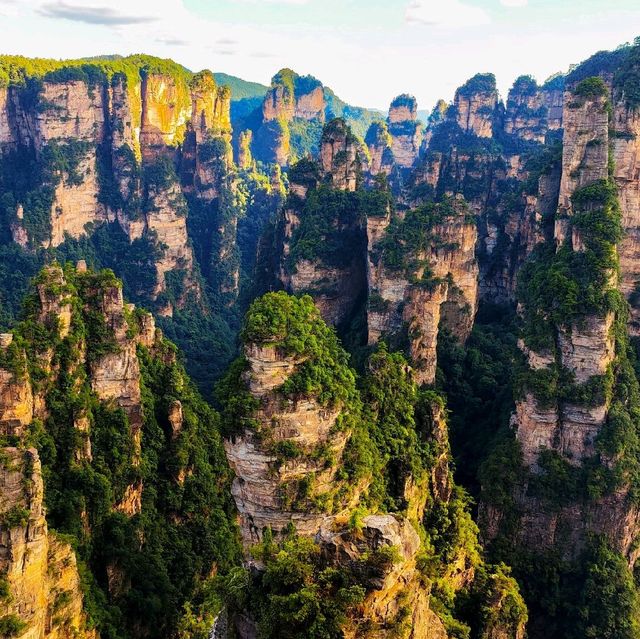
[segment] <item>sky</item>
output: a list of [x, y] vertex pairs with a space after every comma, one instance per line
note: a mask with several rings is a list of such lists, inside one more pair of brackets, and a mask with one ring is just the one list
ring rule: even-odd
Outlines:
[[421, 109], [430, 109], [440, 97], [450, 102], [457, 87], [477, 72], [494, 72], [503, 98], [516, 77], [530, 73], [541, 82], [558, 71], [564, 71], [599, 50], [611, 49], [640, 35], [640, 0], [0, 0], [0, 53], [59, 58], [70, 58], [106, 54], [146, 53], [171, 58], [195, 71], [206, 68], [266, 84], [281, 67], [289, 67], [301, 74], [313, 74], [350, 104], [386, 110], [393, 97], [403, 92], [415, 95]]

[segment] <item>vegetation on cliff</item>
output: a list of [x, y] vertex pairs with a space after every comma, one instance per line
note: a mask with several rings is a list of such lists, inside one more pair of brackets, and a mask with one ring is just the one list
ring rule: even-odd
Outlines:
[[[280, 292], [267, 294], [253, 302], [247, 314], [241, 336], [248, 348], [274, 349], [284, 361], [297, 362], [291, 375], [272, 392], [291, 401], [312, 398], [323, 404], [339, 402], [342, 412], [335, 426], [347, 427], [348, 441], [341, 462], [328, 456], [327, 465], [337, 464], [336, 489], [344, 480], [360, 493], [358, 508], [351, 504], [346, 529], [357, 545], [366, 514], [387, 513], [409, 518], [424, 540], [418, 561], [423, 581], [432, 585], [432, 605], [453, 637], [469, 638], [472, 626], [479, 632], [495, 624], [504, 626], [509, 616], [520, 630], [527, 615], [514, 580], [505, 573], [502, 586], [512, 594], [514, 604], [500, 612], [491, 602], [491, 588], [496, 586], [498, 577], [489, 578], [480, 555], [476, 527], [470, 517], [468, 497], [453, 483], [448, 466], [449, 456], [443, 401], [434, 391], [419, 390], [404, 356], [391, 352], [383, 345], [371, 356], [359, 391], [355, 385], [355, 374], [348, 368], [347, 359], [332, 330], [321, 320], [310, 296], [297, 298]], [[367, 619], [366, 600], [378, 586], [373, 586], [401, 559], [387, 546], [351, 562], [348, 569], [328, 563], [321, 544], [297, 535], [293, 521], [287, 531], [263, 531], [263, 542], [252, 552], [263, 568], [232, 579], [245, 585], [232, 593], [220, 586], [234, 615], [246, 615], [250, 610], [262, 636], [339, 638], [346, 628], [376, 630]], [[229, 438], [256, 424], [262, 399], [250, 394], [247, 378], [247, 361], [239, 360], [221, 385], [219, 399], [226, 408], [222, 418]], [[299, 459], [300, 452], [294, 440], [279, 440], [279, 463]], [[401, 612], [385, 626], [388, 636], [407, 630], [407, 614]], [[269, 437], [262, 426], [257, 440], [268, 447]], [[476, 568], [486, 577], [473, 580]]]
[[[72, 542], [83, 567], [84, 602], [91, 621], [103, 637], [121, 638], [135, 636], [142, 620], [147, 636], [168, 636], [177, 625], [184, 604], [213, 569], [225, 572], [238, 560], [238, 546], [228, 488], [230, 478], [218, 430], [218, 417], [197, 393], [181, 365], [176, 362], [175, 346], [161, 339], [152, 345], [137, 345], [140, 376], [129, 383], [139, 384], [142, 395], [139, 420], [112, 401], [100, 400], [94, 389], [95, 368], [105, 356], [125, 356], [122, 349], [128, 348], [106, 323], [102, 299], [122, 285], [110, 271], [82, 272], [66, 266], [61, 285], [55, 268], [43, 271], [36, 281], [39, 291], [28, 297], [23, 318], [14, 331], [14, 342], [29, 354], [28, 374], [35, 392], [42, 395], [46, 410], [41, 419], [35, 417], [23, 441], [5, 437], [6, 443], [36, 446], [42, 461], [48, 524]], [[60, 332], [60, 322], [54, 313], [41, 320], [40, 296], [53, 298], [60, 309], [70, 308], [69, 334]], [[129, 339], [135, 339], [145, 314], [123, 309]], [[127, 495], [141, 490], [140, 512], [127, 512]], [[168, 415], [179, 404], [181, 419], [177, 432]], [[79, 430], [79, 420], [87, 425], [87, 431]]]

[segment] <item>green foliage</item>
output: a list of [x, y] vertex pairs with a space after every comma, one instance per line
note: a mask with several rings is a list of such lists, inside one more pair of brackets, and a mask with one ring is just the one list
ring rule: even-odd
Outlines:
[[289, 168], [288, 173], [289, 183], [297, 184], [311, 188], [315, 188], [320, 179], [320, 168], [317, 162], [309, 158], [301, 158]]
[[293, 98], [295, 94], [295, 83], [299, 76], [293, 70], [286, 68], [282, 68], [277, 74], [272, 77], [271, 84], [272, 87], [281, 86], [285, 89], [285, 94], [290, 97]]
[[445, 245], [434, 232], [436, 225], [461, 219], [468, 221], [466, 208], [461, 209], [460, 205], [448, 198], [439, 203], [429, 202], [407, 212], [403, 218], [394, 217], [383, 238], [374, 246], [374, 256], [382, 261], [385, 267], [393, 271], [401, 271], [411, 278], [421, 267], [425, 270], [422, 280], [425, 285], [435, 284], [436, 280], [431, 276], [428, 261], [425, 257], [433, 248], [452, 249], [457, 247]]
[[[143, 175], [146, 186], [156, 192], [164, 191], [168, 189], [178, 182], [178, 178], [172, 159], [165, 156], [159, 156], [153, 163], [145, 165]], [[205, 155], [209, 147], [205, 146]]]
[[607, 96], [609, 92], [607, 86], [601, 77], [593, 76], [581, 80], [575, 87], [573, 91], [574, 95], [588, 99], [595, 99], [595, 98]]
[[511, 569], [501, 562], [497, 565], [482, 565], [477, 569], [474, 581], [470, 589], [457, 604], [460, 613], [474, 631], [472, 636], [481, 639], [489, 639], [499, 633], [509, 637], [520, 637], [528, 619], [528, 610], [520, 591], [516, 580], [511, 574]]
[[248, 98], [263, 98], [269, 87], [258, 83], [246, 81], [240, 78], [223, 73], [213, 73], [214, 77], [217, 84], [221, 86], [226, 86], [230, 88], [231, 92], [232, 101]]
[[[517, 326], [514, 312], [510, 308], [482, 304], [479, 308], [473, 330], [465, 345], [461, 345], [451, 334], [441, 329], [438, 338], [438, 368], [436, 380], [437, 387], [446, 395], [448, 408], [451, 412], [449, 420], [452, 451], [456, 464], [456, 477], [476, 498], [479, 494], [478, 472], [480, 467], [489, 454], [497, 450], [498, 443], [505, 434], [509, 435], [509, 420], [514, 408], [513, 393], [513, 383], [518, 371], [523, 365], [522, 356], [517, 346]], [[494, 476], [482, 480], [483, 490], [501, 490], [505, 498], [510, 489], [505, 484], [508, 471], [513, 465], [506, 461], [516, 457], [507, 456], [496, 463]]]
[[631, 573], [623, 556], [603, 538], [595, 537], [588, 540], [587, 546], [574, 562], [569, 562], [549, 552], [535, 554], [521, 550], [512, 554], [515, 575], [524, 588], [524, 595], [530, 609], [530, 632], [543, 632], [552, 636], [566, 637], [570, 639], [583, 639], [587, 637], [630, 639], [637, 636], [640, 610], [637, 591]]
[[514, 94], [531, 96], [536, 94], [538, 87], [536, 80], [530, 75], [522, 75], [517, 78], [514, 82], [513, 86], [511, 90]]
[[407, 107], [411, 110], [417, 108], [417, 102], [414, 96], [407, 94], [401, 94], [392, 100], [390, 108]]
[[[343, 635], [342, 626], [347, 622], [348, 614], [364, 600], [365, 590], [352, 573], [345, 568], [327, 567], [320, 554], [320, 547], [310, 539], [302, 537], [289, 537], [278, 547], [267, 534], [264, 541], [254, 552], [264, 564], [264, 572], [254, 573], [240, 601], [247, 597], [251, 603], [251, 608], [258, 620], [259, 636], [263, 639], [340, 639]], [[237, 592], [231, 602], [238, 600]]]
[[0, 56], [0, 86], [16, 85], [25, 86], [30, 78], [55, 82], [83, 81], [91, 88], [102, 82], [110, 82], [115, 78], [124, 77], [127, 82], [140, 80], [140, 74], [164, 74], [186, 83], [191, 73], [180, 65], [168, 59], [162, 59], [142, 54], [127, 56], [107, 56], [70, 60], [58, 60], [38, 58], [27, 58], [20, 56]]
[[[370, 437], [376, 448], [376, 457], [381, 467], [373, 474], [374, 484], [370, 490], [382, 501], [383, 507], [392, 512], [403, 511], [407, 507], [404, 491], [406, 481], [410, 478], [416, 483], [420, 483], [428, 463], [432, 461], [424, 435], [420, 439], [415, 414], [418, 392], [405, 358], [399, 353], [389, 353], [383, 343], [370, 357], [362, 394], [363, 406], [363, 418], [368, 425]], [[377, 481], [384, 485], [377, 486]]]
[[[198, 584], [215, 569], [223, 574], [238, 562], [240, 553], [229, 489], [231, 478], [219, 433], [218, 415], [198, 396], [181, 365], [175, 362], [175, 347], [166, 342], [155, 345], [152, 353], [138, 346], [141, 373], [142, 413], [128, 413], [114, 404], [99, 401], [89, 384], [92, 363], [117, 348], [112, 331], [107, 331], [101, 309], [103, 292], [120, 284], [111, 271], [79, 273], [68, 267], [65, 272], [67, 283], [63, 288], [46, 272], [37, 280], [53, 293], [67, 296], [73, 313], [69, 334], [61, 340], [55, 326], [39, 332], [33, 316], [39, 312], [37, 297], [27, 304], [25, 318], [16, 331], [30, 354], [52, 348], [55, 377], [46, 380], [44, 388], [48, 415], [44, 424], [33, 421], [27, 441], [38, 449], [43, 468], [48, 523], [69, 538], [79, 556], [87, 611], [102, 636], [111, 639], [129, 639], [144, 618], [145, 632], [150, 637], [168, 636], [176, 628], [185, 601], [198, 592]], [[129, 518], [115, 508], [128, 491], [143, 487], [141, 513]], [[107, 597], [103, 574], [115, 563], [129, 587]], [[179, 433], [175, 433], [168, 420], [169, 408], [177, 401], [181, 402], [183, 419]], [[127, 314], [131, 334], [135, 333], [138, 314]], [[76, 427], [79, 418], [87, 419], [88, 433]], [[21, 526], [25, 515], [17, 512], [10, 519]], [[91, 442], [91, 461], [85, 455], [87, 435]], [[133, 434], [139, 429], [140, 454]], [[32, 371], [32, 383], [39, 381]]]
[[307, 120], [303, 118], [293, 118], [288, 125], [289, 130], [291, 155], [290, 160], [292, 162], [299, 158], [303, 158], [307, 156], [316, 156], [319, 152], [323, 128], [323, 123], [319, 120]]
[[283, 395], [298, 396], [315, 396], [323, 405], [348, 404], [356, 400], [354, 373], [347, 366], [348, 357], [339, 344], [335, 332], [324, 323], [310, 296], [294, 297], [281, 292], [267, 294], [253, 302], [246, 316], [241, 336], [244, 343], [253, 343], [265, 347], [275, 348], [285, 355], [300, 358], [301, 363], [281, 387]]
[[629, 54], [629, 46], [622, 46], [613, 51], [602, 51], [598, 52], [579, 65], [565, 76], [565, 86], [569, 86], [576, 84], [585, 79], [599, 75], [604, 77], [615, 74]]
[[0, 524], [7, 527], [9, 529], [26, 526], [29, 520], [30, 512], [28, 509], [15, 505], [0, 515]]
[[367, 131], [364, 140], [367, 146], [376, 145], [376, 146], [381, 145], [387, 147], [391, 147], [392, 140], [389, 131], [388, 124], [383, 120], [373, 122]]
[[290, 252], [287, 258], [288, 269], [294, 269], [297, 262], [301, 260], [321, 260], [326, 267], [345, 267], [352, 262], [354, 253], [364, 246], [365, 239], [359, 224], [368, 208], [376, 208], [381, 204], [371, 192], [360, 190], [353, 192], [337, 190], [327, 185], [321, 185], [317, 188], [309, 191], [299, 214], [300, 223], [294, 230], [290, 244]]
[[222, 424], [222, 432], [227, 438], [241, 432], [246, 428], [255, 428], [256, 424], [254, 413], [259, 407], [259, 402], [247, 390], [242, 374], [247, 370], [248, 362], [244, 357], [239, 357], [230, 366], [226, 373], [216, 385], [215, 396], [221, 408]]
[[27, 623], [22, 620], [19, 616], [13, 613], [0, 617], [0, 636], [4, 638], [9, 638], [20, 635], [27, 627]]
[[605, 540], [600, 538], [593, 541], [587, 553], [584, 580], [578, 601], [577, 627], [567, 636], [572, 637], [589, 637], [607, 639], [632, 639], [640, 634], [640, 599], [625, 559], [620, 553], [612, 549]]
[[11, 592], [10, 585], [6, 577], [7, 576], [0, 576], [0, 601], [10, 602], [12, 598]]
[[492, 93], [496, 91], [496, 80], [494, 75], [490, 73], [478, 73], [467, 81], [463, 86], [458, 89], [459, 94], [468, 97], [477, 93]]
[[629, 54], [616, 71], [613, 85], [615, 89], [621, 92], [630, 108], [637, 109], [640, 105], [640, 38], [636, 38], [633, 47], [629, 50]]
[[268, 163], [276, 163], [280, 160], [278, 152], [281, 147], [287, 154], [290, 149], [290, 130], [287, 121], [282, 119], [274, 119], [263, 123], [257, 130], [252, 150], [256, 157]]
[[12, 325], [20, 310], [31, 279], [37, 272], [40, 266], [38, 258], [28, 253], [12, 242], [8, 244], [0, 244], [0, 281], [2, 285], [0, 289], [0, 328], [6, 330]]
[[380, 120], [382, 114], [377, 111], [347, 104], [335, 95], [335, 94], [329, 87], [324, 87], [324, 95], [326, 103], [326, 120], [329, 121], [333, 118], [343, 118], [346, 122], [354, 134], [363, 140], [371, 124], [376, 120]]
[[[454, 485], [450, 498], [446, 501], [437, 500], [425, 515], [424, 526], [433, 548], [440, 571], [445, 572], [448, 566], [455, 563], [462, 556], [470, 565], [475, 566], [480, 563], [480, 548], [478, 540], [478, 529], [469, 512], [470, 499], [462, 488]], [[427, 574], [432, 577], [438, 576], [438, 572], [431, 572], [432, 568]]]
[[612, 293], [610, 285], [611, 275], [617, 271], [617, 259], [615, 246], [622, 236], [620, 213], [615, 187], [607, 181], [602, 180], [575, 191], [573, 198], [575, 213], [571, 221], [585, 246], [585, 250], [573, 251], [568, 245], [564, 245], [558, 250], [548, 244], [539, 247], [522, 269], [519, 278], [518, 293], [524, 307], [524, 336], [528, 345], [535, 349], [551, 348], [553, 326], [569, 325], [590, 314], [600, 315], [617, 308], [617, 299]]

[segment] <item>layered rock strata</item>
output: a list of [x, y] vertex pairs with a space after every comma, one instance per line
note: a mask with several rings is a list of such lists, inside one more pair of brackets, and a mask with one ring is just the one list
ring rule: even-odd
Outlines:
[[[459, 200], [430, 227], [425, 223], [423, 233], [425, 238], [415, 247], [409, 246], [403, 236], [402, 228], [417, 212], [406, 212], [404, 220], [398, 216], [393, 221], [390, 214], [383, 218], [368, 217], [367, 221], [369, 302], [367, 312], [368, 342], [375, 345], [384, 335], [393, 335], [405, 330], [408, 334], [410, 353], [419, 383], [432, 383], [435, 377], [437, 337], [441, 326], [448, 328], [461, 342], [467, 339], [473, 325], [478, 295], [478, 270], [475, 254], [477, 234], [475, 226], [467, 217], [467, 207]], [[402, 265], [389, 264], [389, 250], [398, 250], [404, 253]], [[395, 249], [390, 245], [396, 242], [401, 245]], [[388, 235], [390, 224], [394, 235]], [[436, 204], [434, 211], [440, 210]]]

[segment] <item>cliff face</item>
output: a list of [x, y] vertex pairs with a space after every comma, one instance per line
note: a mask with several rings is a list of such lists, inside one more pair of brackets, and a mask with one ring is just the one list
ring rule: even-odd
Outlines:
[[[44, 81], [34, 80], [29, 89], [14, 84], [3, 90], [1, 153], [19, 171], [31, 152], [36, 155], [27, 161], [36, 163], [32, 192], [14, 191], [15, 206], [10, 221], [14, 241], [25, 247], [41, 245], [60, 247], [67, 239], [90, 235], [99, 224], [116, 222], [132, 242], [139, 239], [157, 246], [155, 290], [145, 292], [155, 299], [167, 292], [166, 273], [183, 274], [181, 289], [170, 304], [162, 297], [158, 303], [164, 314], [172, 314], [172, 305], [181, 308], [190, 294], [201, 297], [193, 254], [185, 219], [187, 204], [183, 193], [195, 193], [210, 204], [222, 195], [232, 163], [229, 90], [217, 87], [211, 73], [205, 72], [192, 76], [178, 69], [160, 70], [134, 59], [120, 72], [117, 67], [111, 76], [96, 69], [97, 80], [66, 69], [48, 74]], [[41, 221], [40, 201], [50, 203], [50, 214]], [[223, 150], [212, 149], [218, 139], [226, 144]]]
[[141, 90], [142, 104], [140, 142], [143, 158], [152, 159], [169, 147], [176, 147], [183, 138], [187, 121], [191, 112], [191, 102], [185, 79], [163, 74], [150, 74], [144, 73], [141, 80]]
[[[14, 636], [36, 638], [94, 637], [105, 628], [118, 628], [118, 633], [160, 637], [173, 633], [183, 606], [169, 604], [168, 591], [185, 601], [199, 581], [237, 561], [239, 541], [232, 519], [229, 491], [230, 477], [217, 427], [217, 416], [197, 395], [176, 358], [176, 348], [164, 340], [151, 315], [123, 302], [122, 285], [109, 270], [94, 274], [81, 263], [78, 267], [50, 265], [37, 277], [35, 289], [27, 301], [27, 313], [11, 337], [4, 334], [0, 359], [2, 435], [17, 447], [3, 448], [0, 478], [2, 497], [0, 567], [8, 594], [1, 600], [3, 628], [16, 627]], [[153, 597], [164, 599], [166, 605], [141, 619], [138, 612], [129, 613], [128, 596], [133, 593], [145, 602], [150, 570], [156, 577]], [[65, 541], [46, 531], [50, 527], [65, 535]], [[120, 539], [113, 547], [103, 541], [113, 535]], [[177, 552], [172, 539], [181, 538], [181, 550]], [[153, 540], [153, 548], [140, 543], [141, 539]], [[75, 565], [83, 561], [82, 580]], [[87, 598], [101, 603], [83, 606]], [[186, 587], [177, 586], [179, 573]], [[198, 533], [191, 531], [196, 518]], [[167, 535], [156, 528], [159, 521]]]
[[[465, 543], [453, 542], [444, 558], [436, 547], [423, 546], [418, 530], [429, 529], [436, 540], [442, 515], [459, 505], [448, 465], [450, 459], [443, 402], [431, 393], [419, 397], [413, 375], [402, 356], [382, 350], [371, 357], [360, 408], [353, 374], [347, 369], [334, 333], [326, 327], [310, 297], [294, 298], [283, 292], [268, 294], [253, 302], [243, 326], [244, 358], [234, 365], [224, 383], [224, 400], [232, 409], [225, 413], [227, 456], [236, 475], [232, 490], [239, 512], [245, 551], [249, 557], [250, 576], [242, 609], [231, 608], [231, 618], [240, 637], [251, 638], [275, 617], [289, 620], [291, 633], [304, 632], [305, 620], [314, 619], [299, 610], [297, 576], [280, 591], [281, 568], [292, 560], [305, 575], [305, 592], [324, 592], [328, 575], [339, 575], [343, 589], [338, 594], [330, 589], [312, 605], [328, 612], [324, 622], [346, 637], [394, 637], [399, 632], [414, 639], [447, 638], [446, 626], [431, 606], [431, 578], [455, 592], [473, 586], [479, 558], [475, 544], [475, 531], [466, 514], [455, 525], [469, 526]], [[499, 614], [483, 629], [520, 639], [524, 625], [518, 612], [514, 631], [505, 628]], [[330, 615], [331, 606], [340, 608], [349, 591], [354, 598], [337, 620]], [[419, 461], [424, 445], [430, 450], [429, 462]], [[277, 593], [283, 607], [273, 608], [272, 593]], [[390, 512], [377, 512], [382, 500]]]
[[[629, 294], [634, 262], [633, 254], [634, 202], [627, 179], [634, 153], [623, 133], [621, 143], [616, 142], [618, 127], [633, 126], [635, 117], [623, 118], [609, 105], [622, 98], [613, 86], [594, 76], [572, 81], [564, 95], [562, 173], [554, 231], [539, 253], [534, 253], [521, 273], [520, 307], [523, 323], [523, 338], [519, 344], [528, 364], [511, 421], [522, 456], [523, 474], [512, 488], [515, 519], [490, 503], [483, 506], [481, 520], [487, 539], [501, 535], [517, 546], [530, 549], [531, 555], [554, 553], [568, 562], [580, 562], [588, 552], [594, 536], [602, 539], [633, 568], [639, 554], [632, 541], [640, 529], [637, 505], [632, 497], [636, 479], [622, 470], [628, 443], [615, 429], [635, 408], [635, 400], [623, 400], [627, 392], [635, 393], [636, 381], [627, 377], [629, 364], [627, 357], [627, 304], [622, 294]], [[575, 301], [564, 287], [549, 292], [548, 281], [558, 269], [565, 269], [566, 284], [575, 290]], [[541, 615], [534, 625], [534, 636], [542, 636], [546, 618]], [[618, 280], [618, 246], [625, 257]], [[598, 222], [610, 226], [611, 233], [596, 230]], [[583, 267], [590, 261], [589, 278], [583, 279]], [[551, 486], [565, 472], [563, 486]], [[625, 227], [630, 228], [629, 238], [622, 240]]]
[[[293, 78], [295, 90], [291, 93], [289, 84], [279, 84], [279, 79], [274, 80], [275, 85], [270, 88], [265, 97], [262, 108], [264, 121], [274, 120], [282, 118], [288, 121], [297, 118], [308, 120], [317, 119], [324, 122], [326, 104], [324, 97], [323, 87], [319, 84], [309, 88], [305, 91], [299, 84], [295, 86], [299, 76]], [[282, 70], [279, 75], [283, 74], [288, 70]]]
[[417, 102], [412, 96], [402, 95], [394, 99], [390, 106], [388, 120], [388, 131], [391, 138], [391, 150], [395, 162], [399, 167], [408, 168], [413, 166], [417, 158], [422, 142], [422, 125], [417, 120]]
[[[576, 191], [608, 179], [608, 120], [605, 95], [585, 99], [568, 91], [565, 100], [562, 175], [556, 219], [554, 239], [558, 248], [568, 244], [577, 252], [583, 253], [587, 250], [579, 228], [571, 224]], [[516, 419], [518, 438], [522, 444], [525, 463], [534, 468], [540, 451], [544, 449], [557, 450], [574, 464], [595, 455], [594, 444], [605, 420], [610, 400], [605, 393], [597, 404], [586, 407], [566, 402], [540, 410], [539, 403], [530, 393], [516, 405]], [[535, 352], [526, 350], [530, 367], [539, 371], [556, 366], [569, 373], [575, 384], [584, 384], [593, 379], [603, 378], [615, 356], [613, 329], [614, 313], [609, 312], [604, 314], [595, 314], [574, 322], [567, 322], [557, 327], [554, 349]], [[611, 278], [607, 274], [605, 284], [611, 286]]]
[[409, 203], [418, 202], [425, 196], [440, 198], [444, 195], [463, 194], [476, 218], [478, 233], [477, 253], [480, 272], [480, 297], [492, 301], [512, 302], [515, 296], [517, 273], [529, 254], [549, 231], [548, 224], [556, 209], [561, 174], [558, 147], [552, 143], [562, 117], [558, 115], [558, 89], [539, 87], [528, 77], [518, 79], [510, 92], [505, 111], [498, 101], [493, 75], [477, 75], [457, 91], [454, 104], [446, 110], [441, 104], [432, 114], [423, 149], [410, 179]]
[[519, 139], [545, 144], [548, 132], [562, 128], [562, 110], [564, 99], [562, 88], [550, 84], [539, 87], [533, 78], [529, 76], [521, 76], [515, 82], [509, 93], [507, 101], [504, 122], [504, 130], [507, 134], [516, 135]]
[[[362, 605], [362, 621], [376, 629], [379, 636], [389, 636], [383, 629], [404, 617], [405, 636], [409, 639], [444, 639], [448, 636], [441, 621], [429, 606], [429, 593], [420, 585], [419, 574], [416, 568], [416, 558], [420, 545], [420, 539], [411, 524], [406, 520], [397, 518], [392, 515], [370, 515], [363, 519], [361, 533], [356, 536], [348, 532], [336, 532], [328, 527], [321, 529], [317, 538], [328, 564], [358, 571], [362, 557], [385, 548], [396, 549], [399, 555], [398, 561], [370, 579], [368, 586], [370, 591]], [[357, 632], [351, 636], [365, 636]]]
[[638, 286], [640, 279], [639, 253], [640, 229], [640, 162], [640, 142], [638, 141], [640, 133], [640, 115], [637, 110], [630, 110], [624, 100], [617, 98], [614, 103], [611, 125], [614, 133], [611, 152], [614, 165], [613, 174], [617, 190], [622, 217], [622, 226], [624, 230], [624, 236], [618, 246], [620, 269], [620, 288], [630, 302], [630, 319], [629, 328], [632, 335], [638, 335], [640, 328], [640, 318], [637, 298]]
[[[301, 398], [284, 404], [279, 389], [303, 362], [283, 356], [275, 345], [247, 344], [244, 350], [248, 366], [242, 378], [253, 398], [259, 402], [259, 407], [252, 417], [255, 425], [227, 441], [225, 446], [229, 462], [236, 475], [232, 488], [232, 493], [239, 511], [243, 539], [246, 546], [259, 540], [267, 526], [274, 531], [282, 531], [291, 521], [301, 535], [314, 535], [329, 516], [327, 512], [313, 508], [312, 501], [321, 499], [335, 489], [336, 475], [348, 436], [336, 428], [336, 421], [341, 412], [340, 407], [323, 407], [315, 397]], [[295, 449], [299, 458], [288, 459], [278, 452], [287, 447]], [[301, 487], [310, 483], [312, 488], [303, 499], [299, 499]], [[325, 455], [336, 461], [327, 466]], [[321, 451], [323, 455], [314, 455], [314, 451]]]
[[373, 176], [383, 173], [389, 175], [393, 168], [394, 159], [392, 149], [392, 140], [389, 131], [388, 125], [384, 122], [377, 122], [372, 124], [368, 131], [365, 139], [371, 159], [370, 166], [370, 171]]
[[14, 619], [18, 624], [12, 636], [29, 639], [85, 637], [96, 638], [96, 631], [87, 625], [75, 554], [69, 544], [57, 538], [55, 534], [48, 531], [43, 504], [43, 485], [40, 461], [36, 449], [3, 448], [0, 487], [3, 496], [1, 536], [3, 540], [0, 567], [8, 591], [1, 605], [2, 620]]
[[319, 162], [303, 162], [290, 174], [291, 192], [280, 218], [280, 282], [291, 292], [311, 294], [326, 321], [336, 325], [349, 318], [365, 289], [364, 244], [364, 230], [362, 226], [362, 195], [359, 182], [362, 163], [365, 158], [361, 147], [343, 120], [333, 120], [324, 127]]
[[[253, 147], [253, 154], [262, 161], [273, 162], [281, 166], [288, 166], [291, 153], [292, 131], [305, 130], [311, 131], [310, 127], [325, 124], [327, 105], [324, 88], [320, 82], [311, 76], [301, 76], [289, 69], [282, 69], [273, 77], [270, 88], [264, 98], [261, 110], [261, 122], [256, 132]], [[312, 131], [309, 136], [315, 136]]]
[[[464, 202], [454, 202], [444, 205], [427, 205], [400, 215], [367, 219], [369, 302], [367, 312], [368, 342], [375, 345], [382, 336], [407, 331], [410, 352], [419, 383], [432, 383], [435, 377], [437, 336], [441, 326], [449, 330], [461, 341], [465, 341], [471, 330], [477, 304], [478, 284], [478, 269], [475, 256], [477, 234], [475, 227], [469, 218]], [[413, 236], [412, 227], [422, 236], [418, 240]]]
[[478, 74], [455, 92], [454, 107], [456, 115], [456, 121], [462, 131], [473, 134], [482, 138], [492, 138], [495, 111], [498, 105], [498, 95], [495, 83], [495, 78], [489, 74]]

